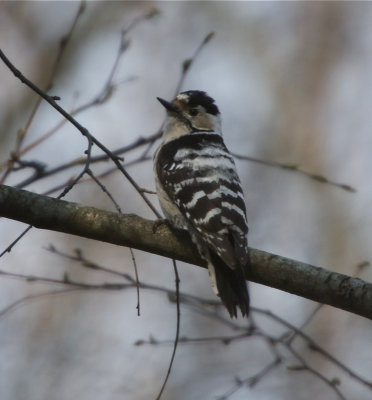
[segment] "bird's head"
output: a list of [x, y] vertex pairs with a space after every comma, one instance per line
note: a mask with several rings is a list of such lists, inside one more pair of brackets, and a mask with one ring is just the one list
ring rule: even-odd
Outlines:
[[161, 98], [157, 98], [167, 111], [167, 120], [164, 132], [164, 135], [173, 138], [198, 132], [212, 132], [216, 134], [221, 134], [221, 119], [219, 110], [215, 103], [213, 98], [209, 97], [204, 91], [191, 90], [180, 93], [170, 102]]

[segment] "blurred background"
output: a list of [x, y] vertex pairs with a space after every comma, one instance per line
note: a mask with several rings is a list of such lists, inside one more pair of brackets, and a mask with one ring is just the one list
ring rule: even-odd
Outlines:
[[[247, 200], [250, 246], [368, 280], [372, 278], [369, 267], [360, 271], [357, 266], [371, 260], [372, 213], [371, 209], [372, 131], [372, 4], [365, 2], [88, 2], [57, 68], [50, 93], [61, 97], [59, 104], [70, 111], [98, 96], [115, 62], [122, 32], [138, 18], [143, 18], [125, 37], [130, 40], [112, 81], [118, 85], [106, 102], [77, 114], [76, 119], [111, 150], [133, 143], [138, 138], [153, 135], [161, 126], [165, 114], [155, 97], [173, 98], [181, 73], [183, 60], [190, 58], [208, 33], [216, 33], [195, 60], [181, 88], [205, 90], [216, 100], [222, 114], [225, 143], [233, 153], [288, 164], [357, 189], [355, 193], [313, 180], [302, 174], [245, 161], [236, 161]], [[155, 398], [166, 374], [173, 345], [134, 346], [136, 339], [174, 340], [176, 309], [164, 294], [141, 290], [141, 317], [137, 316], [135, 290], [114, 292], [79, 292], [32, 299], [0, 317], [0, 391], [2, 400], [129, 399], [138, 400]], [[79, 2], [0, 2], [0, 47], [17, 68], [38, 86], [45, 87], [58, 54], [61, 38], [68, 32], [79, 8]], [[236, 378], [244, 379], [259, 372], [271, 359], [270, 349], [263, 340], [252, 338], [225, 346], [218, 343], [180, 345], [163, 399], [216, 399], [234, 387]], [[72, 279], [94, 283], [116, 281], [112, 277], [86, 269], [45, 250], [51, 244], [67, 254], [79, 247], [88, 259], [113, 269], [134, 274], [129, 249], [33, 228], [11, 251], [0, 259], [0, 270], [60, 279], [66, 271]], [[303, 331], [356, 373], [371, 380], [372, 362], [372, 324], [367, 320], [325, 305]], [[298, 400], [339, 398], [323, 381], [304, 371], [293, 371], [287, 367], [296, 363], [288, 353], [286, 363], [268, 374], [254, 388], [244, 387], [227, 397], [233, 399]], [[25, 128], [37, 97], [0, 62], [0, 164], [6, 162], [15, 147], [19, 130]], [[57, 132], [24, 155], [25, 160], [37, 160], [52, 168], [84, 155], [86, 143], [77, 130], [66, 123]], [[317, 305], [304, 299], [260, 285], [250, 284], [252, 305], [270, 310], [298, 327], [305, 322]], [[348, 399], [371, 399], [371, 391], [307, 348], [300, 340], [296, 348], [324, 377], [341, 379], [340, 389]], [[153, 219], [154, 215], [118, 171], [101, 180], [125, 212]], [[171, 261], [135, 250], [140, 280], [173, 289], [174, 277]], [[227, 327], [182, 307], [181, 335], [191, 337], [225, 335]], [[24, 296], [48, 292], [55, 287], [0, 277], [0, 311]], [[214, 300], [207, 273], [202, 269], [180, 263], [181, 291]], [[52, 129], [63, 118], [44, 101], [31, 123], [21, 146], [27, 147]], [[65, 199], [114, 211], [114, 205], [94, 182], [78, 184]], [[28, 185], [25, 189], [42, 194], [80, 172], [80, 166]], [[154, 191], [152, 161], [148, 160], [127, 169], [141, 187]], [[26, 228], [23, 224], [3, 219], [0, 223], [0, 253]], [[24, 170], [10, 174], [4, 184], [16, 185], [31, 174]], [[262, 319], [261, 323], [273, 334], [284, 334], [284, 328]], [[135, 159], [145, 148], [125, 155], [126, 162]], [[91, 166], [96, 174], [109, 168], [108, 164]], [[158, 209], [157, 196], [149, 195]]]

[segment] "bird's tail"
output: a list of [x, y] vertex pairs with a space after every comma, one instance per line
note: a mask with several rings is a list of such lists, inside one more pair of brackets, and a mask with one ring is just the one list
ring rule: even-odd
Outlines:
[[237, 309], [239, 306], [243, 317], [249, 315], [249, 296], [244, 272], [242, 267], [238, 266], [234, 269], [232, 269], [224, 263], [222, 259], [212, 252], [210, 252], [210, 257], [211, 261], [208, 266], [213, 288], [227, 309], [231, 317], [237, 317]]

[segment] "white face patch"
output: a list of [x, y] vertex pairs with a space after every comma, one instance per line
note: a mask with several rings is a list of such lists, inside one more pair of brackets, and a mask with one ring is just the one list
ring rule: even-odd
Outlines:
[[188, 102], [189, 98], [189, 95], [185, 94], [179, 94], [176, 98], [177, 100], [181, 100], [187, 102]]

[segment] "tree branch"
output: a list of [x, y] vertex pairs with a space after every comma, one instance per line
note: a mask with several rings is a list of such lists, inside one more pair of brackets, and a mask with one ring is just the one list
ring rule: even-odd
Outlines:
[[[38, 228], [62, 232], [114, 244], [133, 248], [200, 266], [205, 266], [187, 236], [183, 237], [176, 235], [164, 224], [156, 228], [156, 221], [147, 220], [132, 214], [119, 214], [56, 199], [3, 185], [0, 185], [0, 216], [23, 222]], [[372, 284], [359, 279], [255, 249], [251, 249], [251, 263], [246, 272], [247, 278], [251, 281], [272, 287], [322, 303], [327, 304], [372, 319]]]

